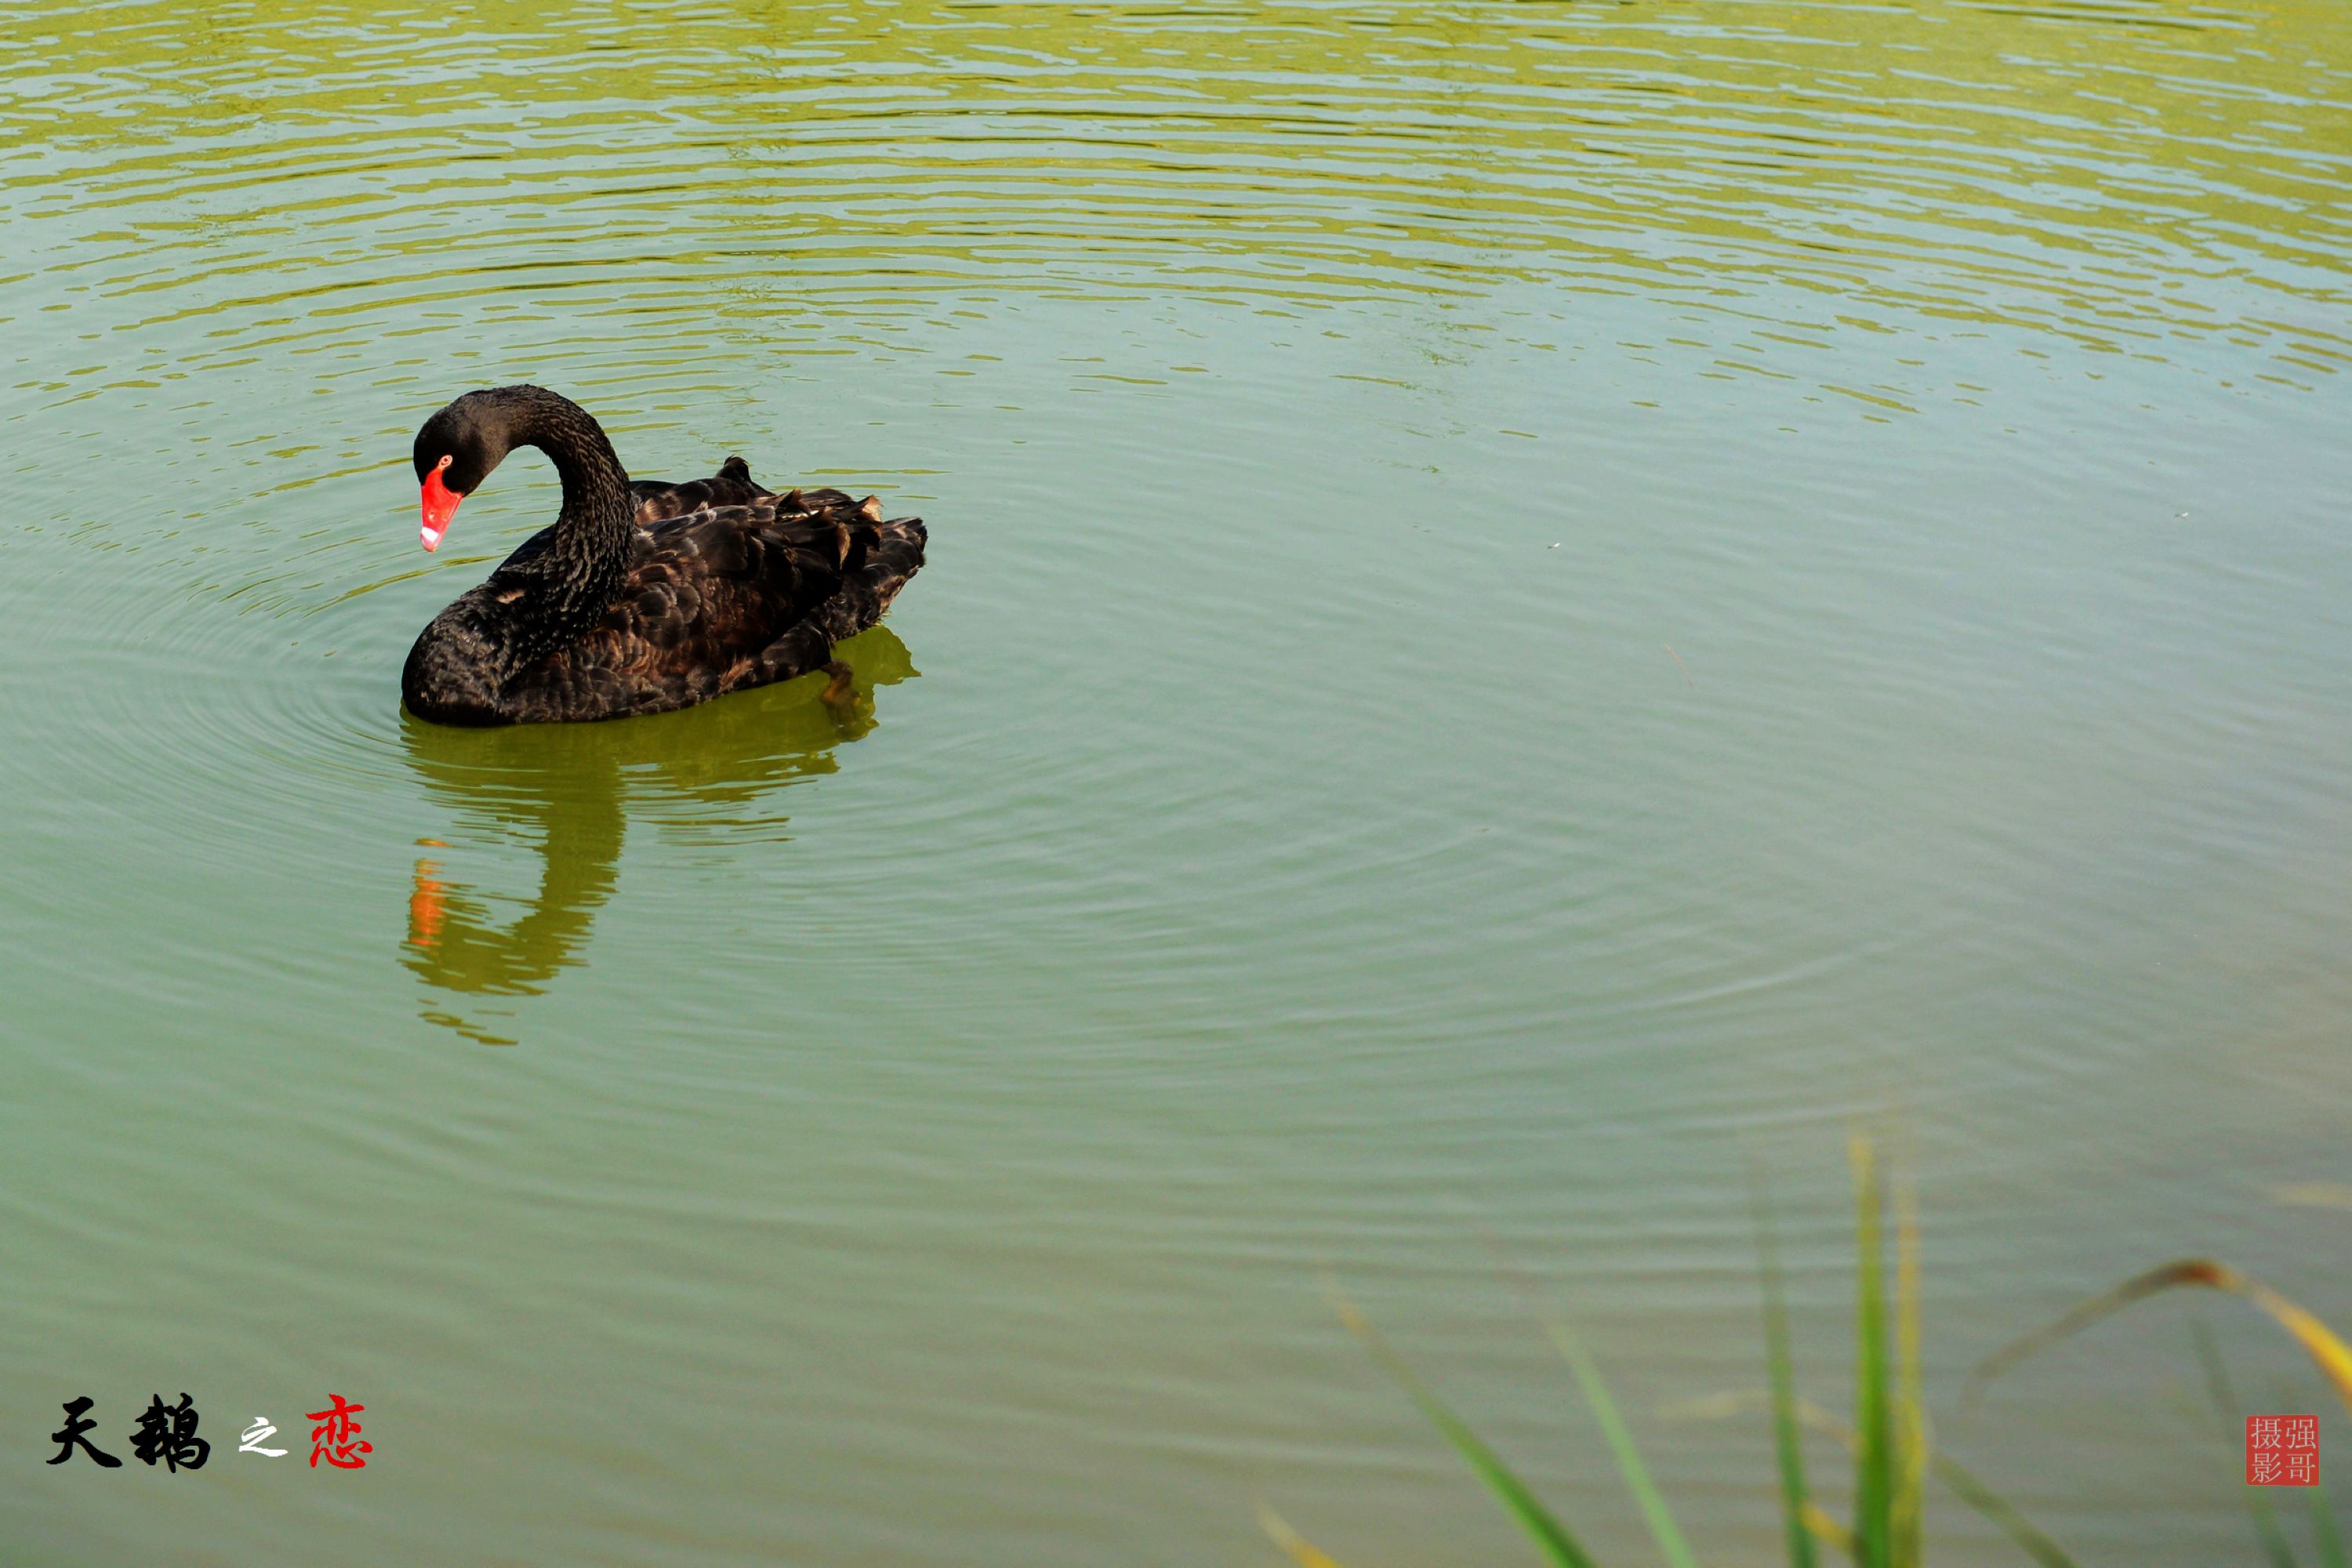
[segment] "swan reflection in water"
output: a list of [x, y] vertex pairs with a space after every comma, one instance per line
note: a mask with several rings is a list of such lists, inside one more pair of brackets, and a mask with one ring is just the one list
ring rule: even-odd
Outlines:
[[[419, 840], [401, 962], [428, 984], [446, 992], [516, 996], [541, 994], [561, 971], [582, 961], [597, 910], [613, 893], [631, 814], [711, 835], [780, 837], [784, 818], [757, 810], [761, 798], [800, 779], [837, 771], [836, 750], [876, 727], [875, 689], [918, 676], [902, 642], [885, 626], [842, 643], [837, 655], [855, 673], [855, 689], [838, 703], [822, 700], [823, 678], [808, 678], [660, 716], [598, 723], [467, 730], [401, 719], [407, 760], [435, 803], [449, 807], [454, 822], [445, 837]], [[519, 841], [536, 848], [541, 863], [537, 895], [524, 901], [481, 892], [461, 878], [472, 846]], [[514, 1043], [443, 1009], [428, 1008], [422, 1016], [485, 1043]], [[495, 905], [522, 902], [521, 912], [502, 920]]]

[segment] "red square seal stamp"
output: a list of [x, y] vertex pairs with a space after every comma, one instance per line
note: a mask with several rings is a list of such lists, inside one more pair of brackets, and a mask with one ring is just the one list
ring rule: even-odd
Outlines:
[[2305, 1415], [2250, 1415], [2246, 1420], [2246, 1482], [2256, 1486], [2316, 1486], [2319, 1480], [2317, 1416]]

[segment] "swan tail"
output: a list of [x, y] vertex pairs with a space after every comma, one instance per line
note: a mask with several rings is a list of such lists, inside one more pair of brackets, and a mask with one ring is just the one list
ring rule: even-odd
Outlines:
[[726, 689], [787, 679], [829, 667], [834, 645], [877, 625], [895, 596], [922, 565], [928, 531], [919, 517], [861, 523], [852, 529], [849, 548], [843, 562], [841, 584], [835, 594], [740, 669]]
[[818, 611], [834, 640], [840, 640], [878, 623], [901, 588], [923, 565], [928, 530], [919, 517], [866, 521], [851, 528], [850, 550], [844, 563], [842, 588]]

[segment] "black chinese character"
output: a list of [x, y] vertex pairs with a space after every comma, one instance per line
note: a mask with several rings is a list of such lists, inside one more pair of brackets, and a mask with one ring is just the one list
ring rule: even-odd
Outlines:
[[154, 1395], [150, 1409], [141, 1416], [139, 1428], [133, 1433], [134, 1457], [152, 1467], [160, 1456], [173, 1472], [182, 1468], [192, 1469], [202, 1468], [209, 1455], [209, 1443], [195, 1436], [199, 1417], [193, 1406], [190, 1395], [184, 1392], [177, 1407], [165, 1407], [159, 1395]]
[[62, 1407], [68, 1417], [66, 1426], [51, 1436], [60, 1446], [58, 1454], [46, 1463], [53, 1465], [65, 1463], [71, 1456], [77, 1444], [97, 1463], [103, 1468], [119, 1468], [122, 1462], [119, 1458], [101, 1452], [89, 1443], [85, 1434], [96, 1426], [96, 1422], [82, 1418], [95, 1402], [84, 1395], [64, 1404]]

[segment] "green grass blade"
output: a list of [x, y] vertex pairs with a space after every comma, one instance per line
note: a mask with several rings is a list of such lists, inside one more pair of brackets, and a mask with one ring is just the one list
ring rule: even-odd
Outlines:
[[1891, 1551], [1893, 1568], [1921, 1568], [1923, 1552], [1924, 1491], [1928, 1445], [1921, 1375], [1919, 1230], [1916, 1189], [1906, 1177], [1895, 1182], [1895, 1195], [1897, 1220], [1896, 1268], [1896, 1349], [1897, 1369], [1894, 1434], [1895, 1442], [1895, 1490], [1891, 1509]]
[[1268, 1504], [1261, 1499], [1256, 1502], [1256, 1512], [1261, 1526], [1274, 1544], [1302, 1568], [1342, 1568], [1338, 1562], [1308, 1542], [1295, 1530]]
[[1889, 1405], [1882, 1239], [1883, 1201], [1874, 1150], [1866, 1138], [1856, 1136], [1850, 1145], [1856, 1200], [1857, 1291], [1856, 1301], [1854, 1559], [1860, 1568], [1891, 1568], [1894, 1437]]
[[2034, 1354], [2147, 1298], [2174, 1288], [2195, 1287], [2224, 1291], [2247, 1301], [2285, 1329], [2328, 1379], [2347, 1410], [2352, 1412], [2352, 1348], [2315, 1315], [2255, 1279], [2214, 1259], [2198, 1258], [2180, 1259], [2152, 1268], [2078, 1306], [2050, 1323], [2007, 1344], [1987, 1358], [1971, 1373], [1963, 1398], [1964, 1405], [1973, 1405], [1990, 1382]]
[[[1984, 1516], [2043, 1568], [2081, 1568], [2074, 1559], [1973, 1474], [1941, 1453], [1930, 1451], [1927, 1464], [1933, 1478]], [[1715, 1396], [1677, 1406], [1678, 1415], [1685, 1419], [1719, 1419], [1771, 1404], [1769, 1393]], [[1811, 1402], [1798, 1398], [1791, 1403], [1801, 1426], [1853, 1450], [1855, 1434], [1843, 1420]], [[1852, 1553], [1851, 1535], [1828, 1519], [1815, 1504], [1806, 1504], [1806, 1521], [1815, 1533]]]
[[1852, 1557], [1856, 1550], [1853, 1537], [1844, 1525], [1814, 1503], [1807, 1502], [1804, 1511], [1804, 1523], [1813, 1536]]
[[2336, 1526], [2324, 1487], [2315, 1485], [2307, 1493], [2313, 1521], [2313, 1531], [2323, 1568], [2352, 1568], [2347, 1563], [2345, 1546]]
[[1809, 1506], [1782, 1280], [1769, 1194], [1759, 1173], [1753, 1184], [1775, 1446], [1784, 1520], [1784, 1536], [1790, 1568], [1818, 1568], [1814, 1532], [1806, 1523]]
[[1597, 1568], [1596, 1563], [1568, 1530], [1471, 1429], [1423, 1384], [1403, 1359], [1390, 1348], [1367, 1319], [1335, 1289], [1329, 1292], [1334, 1307], [1348, 1328], [1448, 1441], [1518, 1522], [1555, 1568]]
[[1938, 1481], [1990, 1521], [2043, 1568], [2081, 1568], [2073, 1557], [1968, 1469], [1938, 1452], [1931, 1457], [1928, 1466]]
[[1552, 1342], [1571, 1368], [1584, 1397], [1612, 1451], [1627, 1486], [1633, 1494], [1665, 1561], [1673, 1568], [1696, 1568], [1693, 1557], [1664, 1499], [1649, 1475], [1632, 1436], [1606, 1386], [1597, 1364], [1565, 1320], [1554, 1315], [1545, 1324]]
[[[2209, 1326], [2200, 1319], [2192, 1323], [2192, 1338], [2204, 1370], [2208, 1395], [2221, 1418], [2233, 1453], [2243, 1428], [2242, 1414], [2220, 1350]], [[2296, 1568], [2296, 1558], [2278, 1521], [2265, 1488], [2248, 1486], [2243, 1488], [2249, 1515], [2266, 1555], [2273, 1568]]]
[[[1549, 1511], [1517, 1476], [1468, 1426], [1423, 1387], [1408, 1386], [1406, 1391], [1425, 1416], [1447, 1439], [1542, 1551], [1548, 1561], [1560, 1568], [1596, 1568], [1595, 1563], [1561, 1522]], [[1391, 1366], [1391, 1376], [1400, 1369]]]

